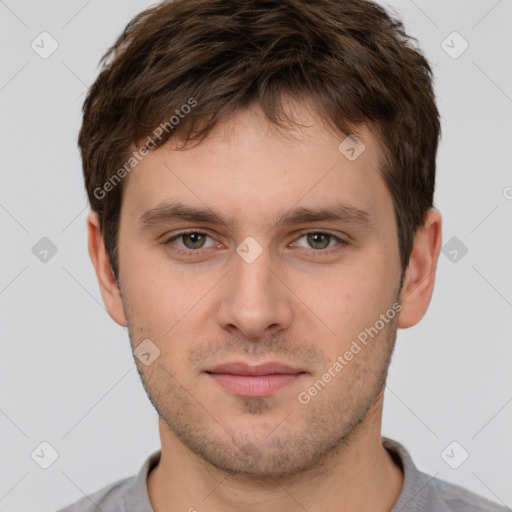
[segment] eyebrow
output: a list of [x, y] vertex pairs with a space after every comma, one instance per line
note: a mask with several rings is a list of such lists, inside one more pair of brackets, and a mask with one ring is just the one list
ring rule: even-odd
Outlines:
[[[239, 217], [226, 217], [210, 209], [193, 207], [186, 205], [181, 202], [164, 202], [144, 212], [138, 220], [138, 228], [141, 230], [178, 221], [213, 224], [225, 227], [236, 225]], [[274, 228], [311, 222], [334, 221], [341, 222], [346, 224], [364, 226], [368, 227], [372, 225], [371, 216], [368, 211], [340, 203], [337, 203], [315, 209], [302, 207], [296, 207], [280, 213], [274, 224]]]

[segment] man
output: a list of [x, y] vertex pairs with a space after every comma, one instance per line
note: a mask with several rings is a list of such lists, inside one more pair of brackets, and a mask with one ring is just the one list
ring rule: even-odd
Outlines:
[[433, 206], [436, 154], [440, 129], [429, 64], [410, 43], [401, 23], [376, 4], [362, 0], [177, 0], [157, 5], [135, 17], [103, 59], [105, 65], [85, 100], [83, 125], [79, 137], [86, 186], [92, 210], [88, 218], [89, 249], [107, 311], [116, 322], [128, 328], [135, 361], [148, 396], [158, 412], [162, 450], [149, 456], [137, 477], [117, 481], [63, 511], [296, 511], [496, 511], [504, 509], [466, 490], [420, 473], [401, 444], [381, 437], [382, 396], [398, 329], [419, 323], [430, 303], [441, 244], [441, 216]]

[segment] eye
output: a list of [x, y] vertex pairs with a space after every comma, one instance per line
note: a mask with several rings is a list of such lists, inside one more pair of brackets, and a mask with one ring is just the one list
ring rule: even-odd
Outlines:
[[[301, 247], [309, 248], [315, 250], [323, 250], [328, 249], [339, 244], [346, 245], [345, 241], [331, 234], [322, 232], [310, 232], [304, 234], [300, 237], [296, 243]], [[307, 245], [301, 245], [297, 243], [304, 238]]]
[[[174, 252], [183, 256], [204, 255], [203, 250], [213, 247], [218, 246], [217, 242], [207, 233], [196, 231], [189, 231], [175, 234], [171, 237], [164, 241], [164, 245], [169, 245]], [[309, 253], [328, 254], [341, 248], [337, 246], [347, 246], [348, 242], [332, 234], [324, 232], [309, 232], [301, 235], [296, 242], [289, 245], [299, 247], [304, 250], [309, 250]]]
[[[172, 237], [165, 242], [167, 244], [173, 243], [182, 249], [195, 250], [201, 249], [213, 246], [215, 245], [215, 241], [211, 237], [205, 233], [194, 231], [191, 232], [183, 232], [176, 235]], [[206, 245], [208, 237], [211, 239], [210, 245]]]

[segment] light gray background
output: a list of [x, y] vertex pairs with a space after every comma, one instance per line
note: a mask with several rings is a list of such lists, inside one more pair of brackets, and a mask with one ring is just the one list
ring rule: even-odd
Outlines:
[[[2, 227], [0, 290], [1, 323], [0, 394], [0, 511], [52, 511], [120, 478], [135, 474], [149, 453], [159, 448], [157, 415], [145, 395], [130, 352], [127, 332], [112, 321], [104, 308], [86, 246], [85, 218], [88, 210], [76, 142], [84, 93], [98, 75], [97, 61], [134, 15], [151, 4], [141, 0], [0, 1], [0, 38], [3, 51], [0, 70], [1, 158], [0, 222]], [[428, 313], [420, 325], [400, 333], [386, 392], [383, 433], [404, 443], [421, 469], [512, 507], [512, 373], [509, 366], [512, 360], [512, 187], [511, 145], [512, 93], [512, 0], [450, 1], [403, 0], [392, 3], [435, 67], [437, 98], [442, 117], [443, 138], [439, 153], [436, 205], [444, 215], [444, 244], [456, 236], [469, 250], [455, 262], [441, 254], [435, 293]], [[31, 459], [31, 452], [45, 440], [60, 454], [56, 462], [44, 471]], [[439, 454], [454, 440], [469, 452], [469, 459], [457, 469], [451, 469]], [[42, 59], [30, 46], [43, 30], [49, 32], [60, 46], [48, 59]], [[469, 43], [469, 48], [455, 60], [440, 45], [455, 30]], [[57, 253], [44, 264], [31, 251], [40, 238], [47, 237], [57, 246]], [[461, 40], [450, 38], [445, 43], [460, 51]]]

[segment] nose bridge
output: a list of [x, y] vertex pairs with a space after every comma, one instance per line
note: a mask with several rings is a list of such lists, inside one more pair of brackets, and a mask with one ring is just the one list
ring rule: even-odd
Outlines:
[[233, 265], [232, 270], [227, 277], [227, 285], [220, 304], [218, 322], [225, 328], [237, 328], [249, 338], [255, 338], [264, 334], [265, 330], [270, 327], [286, 328], [291, 321], [292, 312], [285, 289], [276, 278], [271, 270], [273, 264], [271, 251], [268, 247], [257, 242], [254, 238], [248, 237], [237, 247], [236, 252], [233, 256]]
[[[269, 269], [271, 265], [271, 257], [269, 249], [265, 249], [256, 258], [248, 251], [249, 260], [239, 254], [234, 258], [233, 283], [237, 293], [247, 295], [246, 299], [253, 297], [253, 298], [258, 299], [260, 294], [270, 299], [271, 293], [271, 286], [270, 278], [272, 274]], [[243, 248], [238, 250], [243, 253]]]

